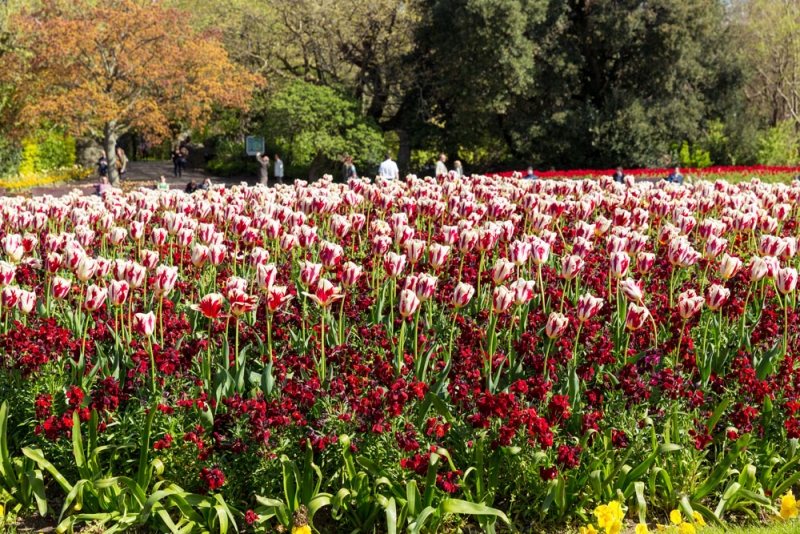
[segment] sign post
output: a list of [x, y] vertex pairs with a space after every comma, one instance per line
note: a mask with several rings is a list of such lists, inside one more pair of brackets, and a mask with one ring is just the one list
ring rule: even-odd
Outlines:
[[264, 154], [265, 149], [264, 138], [262, 137], [247, 136], [245, 146], [246, 144], [246, 153], [250, 156], [254, 156], [259, 153]]

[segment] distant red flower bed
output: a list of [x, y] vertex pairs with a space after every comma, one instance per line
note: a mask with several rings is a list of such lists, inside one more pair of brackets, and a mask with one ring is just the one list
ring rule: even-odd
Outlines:
[[[771, 175], [782, 174], [795, 174], [800, 173], [800, 167], [780, 166], [712, 166], [704, 168], [680, 168], [684, 174], [701, 176], [735, 174]], [[573, 178], [609, 176], [615, 174], [615, 169], [577, 169], [573, 170], [535, 171], [536, 176], [542, 178]], [[637, 177], [667, 177], [674, 168], [654, 168], [624, 169], [625, 174]], [[509, 177], [518, 172], [524, 175], [526, 171], [508, 171], [495, 174], [502, 177]]]

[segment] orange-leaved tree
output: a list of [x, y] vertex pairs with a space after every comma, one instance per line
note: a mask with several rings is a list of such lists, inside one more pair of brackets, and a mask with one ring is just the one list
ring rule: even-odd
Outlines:
[[263, 79], [246, 71], [231, 61], [215, 32], [197, 33], [188, 25], [189, 14], [163, 6], [159, 0], [43, 0], [38, 9], [20, 13], [12, 19], [17, 34], [14, 53], [4, 56], [0, 62], [0, 80], [16, 85], [15, 98], [21, 107], [20, 127], [36, 126], [45, 121], [66, 126], [77, 135], [87, 133], [103, 140], [108, 157], [112, 183], [117, 183], [114, 150], [118, 137], [132, 128], [146, 132], [157, 139], [170, 135], [169, 123], [178, 122], [194, 128], [208, 119], [214, 104], [246, 110], [254, 88], [263, 83]]

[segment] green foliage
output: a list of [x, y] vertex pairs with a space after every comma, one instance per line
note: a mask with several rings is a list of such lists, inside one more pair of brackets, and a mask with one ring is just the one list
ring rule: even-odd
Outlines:
[[690, 148], [689, 142], [684, 140], [681, 145], [679, 156], [680, 165], [684, 167], [697, 168], [703, 168], [711, 166], [712, 162], [710, 158], [710, 153], [694, 144], [692, 144]]
[[310, 165], [312, 175], [321, 170], [332, 170], [335, 161], [343, 155], [353, 155], [360, 170], [379, 164], [386, 149], [386, 144], [381, 131], [372, 120], [362, 117], [355, 101], [345, 98], [329, 87], [319, 86], [304, 82], [294, 82], [273, 98], [267, 110], [267, 130], [288, 153], [293, 163], [299, 165]]
[[16, 173], [18, 170], [22, 157], [22, 150], [20, 145], [7, 138], [0, 137], [0, 176]]
[[39, 150], [38, 145], [33, 139], [27, 139], [23, 141], [22, 156], [18, 171], [21, 174], [25, 175], [34, 173], [40, 167]]
[[762, 165], [779, 166], [784, 166], [795, 165], [798, 161], [798, 137], [795, 131], [795, 126], [793, 122], [789, 121], [784, 121], [763, 133], [758, 142], [758, 151], [757, 153], [758, 163]]
[[257, 170], [257, 165], [252, 157], [247, 156], [244, 144], [239, 142], [234, 141], [222, 136], [208, 139], [206, 149], [212, 150], [214, 154], [214, 158], [207, 163], [206, 168], [209, 172], [216, 176], [225, 177], [254, 175]]
[[741, 95], [743, 81], [731, 38], [734, 27], [726, 22], [723, 3], [717, 0], [661, 0], [653, 3], [634, 0], [599, 0], [575, 9], [571, 3], [539, 0], [476, 0], [464, 3], [453, 0], [429, 0], [426, 4], [426, 22], [420, 31], [420, 53], [426, 84], [427, 121], [445, 146], [475, 142], [483, 146], [501, 141], [517, 159], [562, 168], [629, 166], [656, 166], [674, 139], [699, 139], [701, 122], [715, 114], [724, 115], [739, 101], [729, 95]]
[[22, 155], [18, 172], [24, 175], [36, 172], [74, 166], [76, 161], [76, 145], [74, 137], [51, 131], [24, 140], [22, 144]]

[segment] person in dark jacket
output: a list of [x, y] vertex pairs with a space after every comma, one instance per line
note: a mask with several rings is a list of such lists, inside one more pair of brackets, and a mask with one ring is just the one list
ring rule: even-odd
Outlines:
[[105, 151], [103, 151], [101, 156], [98, 160], [97, 164], [99, 177], [108, 177], [109, 164], [108, 161], [107, 156]]
[[624, 179], [625, 175], [624, 174], [623, 169], [620, 165], [620, 167], [617, 167], [616, 171], [612, 177], [615, 182], [620, 183], [624, 183]]
[[259, 165], [259, 184], [267, 186], [268, 184], [269, 156], [258, 153], [256, 155], [256, 159]]

